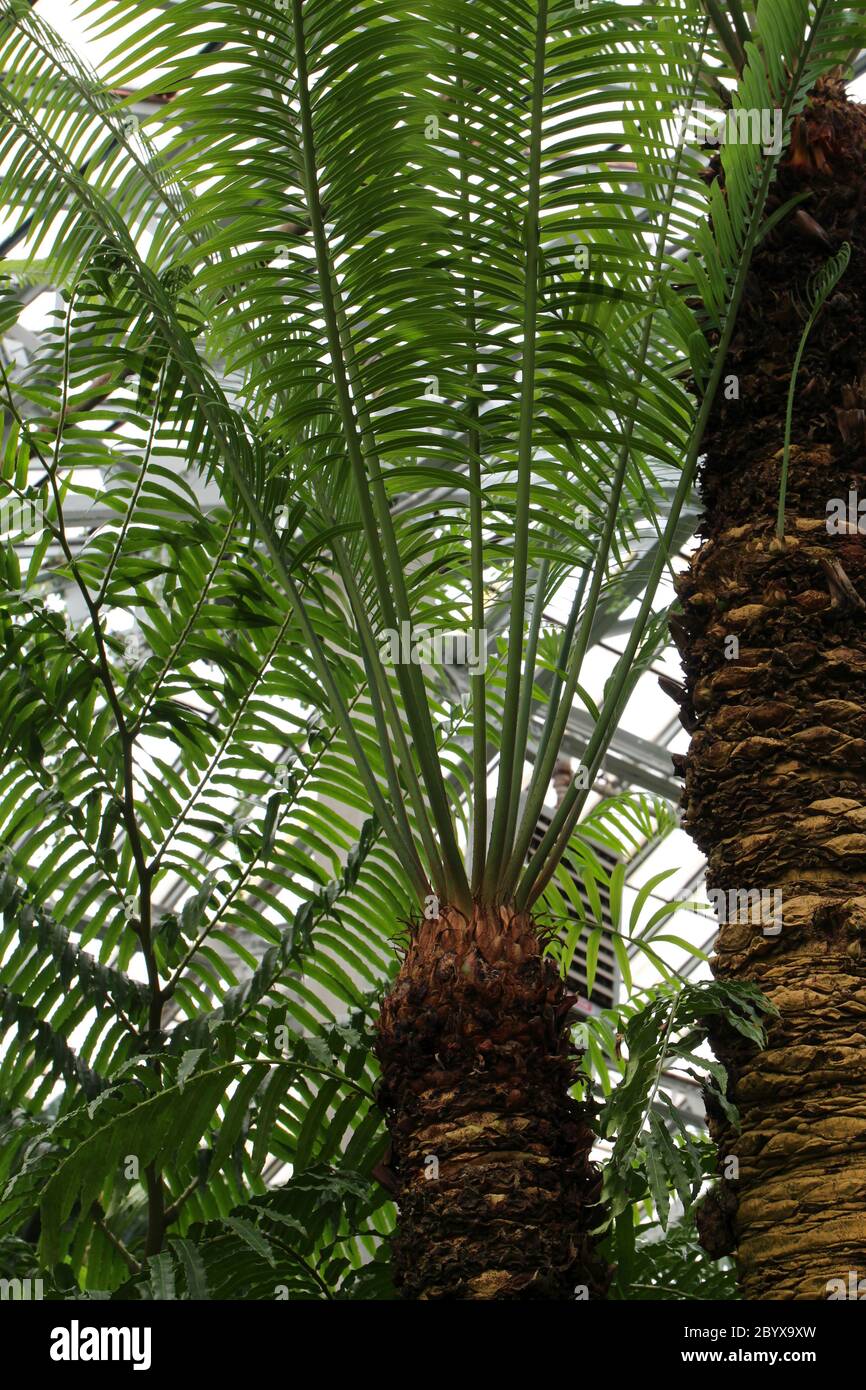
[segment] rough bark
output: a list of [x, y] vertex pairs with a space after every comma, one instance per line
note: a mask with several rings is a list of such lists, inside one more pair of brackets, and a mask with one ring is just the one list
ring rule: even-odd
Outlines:
[[438, 918], [413, 924], [406, 958], [379, 1015], [377, 1052], [383, 1073], [379, 1102], [385, 1111], [393, 1143], [390, 1157], [400, 1214], [393, 1252], [398, 1288], [406, 1298], [488, 1300], [561, 1299], [602, 1294], [608, 1272], [593, 1256], [589, 1230], [601, 1181], [589, 1158], [593, 1137], [588, 1106], [570, 1097], [579, 1056], [571, 1044], [567, 1017], [571, 1003], [528, 915], [478, 910], [469, 921], [458, 911], [444, 910]]
[[[726, 371], [739, 379], [739, 400], [719, 399], [710, 424], [701, 481], [705, 512], [701, 544], [679, 586], [684, 616], [674, 627], [687, 675], [683, 723], [695, 730], [685, 767], [686, 826], [708, 859], [711, 889], [781, 891], [781, 931], [741, 905], [720, 928], [714, 965], [717, 977], [754, 981], [779, 1009], [761, 1053], [723, 1035], [714, 1042], [730, 1073], [743, 1127], [734, 1135], [719, 1113], [708, 1117], [720, 1150], [720, 1174], [736, 1157], [739, 1176], [725, 1183], [701, 1217], [707, 1246], [716, 1255], [734, 1246], [743, 1294], [752, 1300], [826, 1298], [831, 1280], [866, 1276], [866, 697], [866, 537], [856, 528], [833, 535], [827, 527], [830, 499], [866, 498], [866, 110], [846, 101], [841, 85], [826, 81], [813, 95], [779, 175], [777, 201], [810, 188], [807, 216], [790, 215], [758, 250]], [[849, 268], [814, 327], [799, 375], [794, 410], [785, 543], [774, 542], [787, 389], [804, 321], [798, 307], [808, 278], [845, 239], [853, 246]]]

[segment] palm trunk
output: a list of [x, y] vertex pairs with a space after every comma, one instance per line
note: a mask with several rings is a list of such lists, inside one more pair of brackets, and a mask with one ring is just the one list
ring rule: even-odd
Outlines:
[[570, 1040], [567, 1015], [571, 1003], [529, 917], [478, 909], [470, 921], [453, 909], [413, 927], [405, 961], [380, 1013], [377, 1051], [383, 1075], [379, 1100], [388, 1118], [400, 1216], [393, 1252], [398, 1286], [404, 1297], [416, 1299], [571, 1299], [582, 1284], [590, 1297], [603, 1292], [606, 1272], [593, 1257], [589, 1229], [600, 1181], [589, 1157], [593, 1139], [588, 1106], [571, 1098], [578, 1059]]
[[[726, 371], [738, 379], [739, 399], [719, 399], [709, 431], [701, 483], [705, 509], [702, 543], [679, 587], [685, 617], [678, 636], [687, 676], [686, 726], [696, 730], [685, 766], [687, 827], [709, 860], [709, 886], [729, 895], [714, 962], [717, 977], [755, 982], [778, 1008], [764, 1052], [720, 1036], [716, 1048], [729, 1070], [743, 1125], [735, 1135], [720, 1114], [709, 1116], [726, 1180], [702, 1218], [705, 1242], [714, 1255], [735, 1248], [743, 1295], [754, 1300], [823, 1299], [854, 1271], [866, 1276], [866, 958], [861, 953], [866, 926], [866, 507], [859, 530], [832, 530], [833, 499], [866, 498], [866, 109], [847, 102], [840, 83], [825, 81], [796, 126], [776, 191], [779, 202], [806, 188], [813, 195], [759, 249]], [[851, 264], [812, 330], [798, 379], [794, 408], [785, 541], [774, 541], [787, 390], [804, 323], [797, 304], [809, 276], [846, 240], [852, 244]], [[781, 892], [781, 931], [771, 914], [760, 922], [756, 891]], [[751, 912], [735, 894], [753, 893]]]

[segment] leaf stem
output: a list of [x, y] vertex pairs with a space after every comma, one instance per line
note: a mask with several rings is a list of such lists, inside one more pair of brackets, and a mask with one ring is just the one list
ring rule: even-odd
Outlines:
[[541, 155], [548, 11], [547, 0], [539, 0], [537, 9], [530, 117], [529, 172], [523, 231], [525, 253], [516, 506], [514, 524], [514, 550], [505, 691], [503, 706], [501, 753], [490, 840], [483, 882], [484, 897], [492, 902], [497, 894], [502, 867], [509, 853], [507, 838], [517, 756], [517, 725], [521, 678], [532, 680], [532, 672], [523, 672], [523, 642], [528, 565], [536, 361], [539, 263]]

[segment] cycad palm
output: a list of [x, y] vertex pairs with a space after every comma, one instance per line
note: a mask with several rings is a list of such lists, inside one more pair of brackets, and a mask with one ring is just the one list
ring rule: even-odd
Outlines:
[[[653, 593], [676, 537], [777, 162], [750, 145], [726, 154], [727, 212], [714, 192], [710, 235], [698, 161], [671, 133], [696, 96], [715, 93], [747, 35], [744, 11], [675, 1], [650, 8], [535, 2], [421, 5], [264, 0], [244, 6], [176, 4], [127, 41], [106, 80], [116, 86], [163, 68], [153, 86], [175, 92], [164, 118], [167, 140], [156, 155], [109, 97], [25, 10], [3, 18], [9, 81], [2, 95], [6, 200], [47, 236], [51, 272], [83, 299], [110, 293], [118, 313], [116, 346], [134, 344], [110, 385], [119, 389], [127, 371], [159, 379], [161, 426], [251, 520], [289, 604], [292, 638], [307, 649], [312, 698], [343, 738], [373, 812], [419, 900], [407, 955], [380, 1017], [379, 1043], [401, 1219], [397, 1261], [405, 1293], [418, 1297], [567, 1297], [576, 1283], [602, 1287], [588, 1237], [595, 1197], [588, 1110], [569, 1096], [575, 1074], [562, 983], [545, 957], [536, 919], [627, 697], [662, 636]], [[582, 764], [537, 852], [526, 856], [580, 678], [596, 612], [639, 517], [655, 519], [666, 469], [678, 474], [655, 564], [624, 654], [608, 684]], [[854, 45], [840, 6], [765, 0], [738, 100], [781, 109], [786, 132], [816, 77]], [[439, 753], [444, 720], [441, 672], [378, 660], [385, 631], [464, 628], [483, 644], [487, 613], [505, 592], [508, 634], [469, 682], [471, 745]], [[346, 656], [366, 673], [371, 713], [362, 720], [350, 708]], [[568, 614], [557, 639], [544, 614], [558, 594]], [[488, 825], [488, 758], [498, 749], [496, 790]], [[698, 409], [682, 385], [690, 360], [702, 394]], [[534, 675], [552, 664], [540, 717]], [[230, 401], [208, 364], [218, 357], [234, 391]], [[716, 338], [687, 305], [699, 291]], [[110, 309], [100, 322], [103, 359], [111, 342]], [[119, 3], [113, 20], [135, 19], [137, 4]], [[535, 763], [525, 799], [521, 790], [528, 753]], [[685, 258], [695, 235], [702, 258]]]

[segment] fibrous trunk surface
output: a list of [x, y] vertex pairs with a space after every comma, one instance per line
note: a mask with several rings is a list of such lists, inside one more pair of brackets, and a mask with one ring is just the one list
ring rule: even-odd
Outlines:
[[416, 1299], [569, 1299], [602, 1293], [606, 1272], [593, 1257], [588, 1230], [600, 1183], [589, 1157], [593, 1136], [587, 1106], [571, 1098], [579, 1055], [571, 1045], [568, 1014], [571, 1001], [528, 916], [478, 909], [470, 921], [457, 911], [442, 910], [440, 917], [413, 925], [406, 958], [380, 1013], [376, 1051], [383, 1071], [379, 1101], [388, 1118], [400, 1216], [394, 1247], [397, 1285], [404, 1297]]
[[[866, 177], [866, 110], [847, 102], [841, 85], [828, 81], [815, 91], [796, 129], [774, 193], [777, 204], [807, 188], [812, 195], [766, 239], [756, 256], [726, 370], [735, 380], [714, 406], [701, 482], [705, 511], [702, 542], [679, 586], [685, 616], [675, 630], [687, 676], [684, 722], [695, 731], [686, 765], [686, 826], [709, 860], [709, 886], [727, 893], [714, 964], [717, 977], [755, 982], [779, 1009], [761, 1053], [723, 1036], [715, 1044], [730, 1073], [743, 1128], [735, 1135], [720, 1114], [710, 1116], [722, 1171], [731, 1173], [703, 1224], [714, 1254], [735, 1248], [743, 1295], [754, 1300], [826, 1299], [853, 1270], [866, 1277], [866, 798]], [[802, 329], [806, 281], [845, 240], [852, 245], [851, 263], [812, 330], [798, 379], [794, 407], [785, 544], [773, 544], [789, 380]], [[841, 499], [855, 510], [838, 525]], [[768, 893], [761, 922], [756, 889]]]

